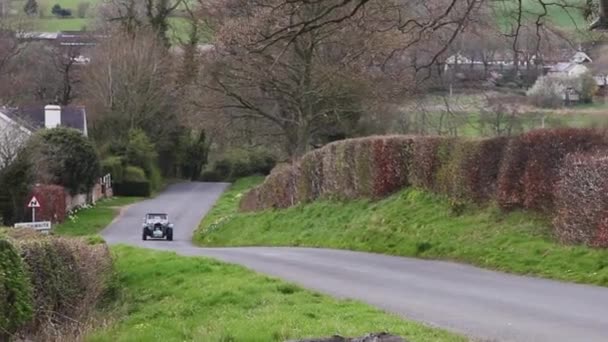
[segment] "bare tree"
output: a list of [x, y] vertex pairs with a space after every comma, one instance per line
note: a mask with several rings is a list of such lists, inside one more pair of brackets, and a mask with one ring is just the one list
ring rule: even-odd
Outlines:
[[[87, 67], [87, 71], [83, 76], [83, 86], [92, 123], [101, 135], [126, 137], [128, 129], [143, 128], [149, 134], [156, 134], [155, 138], [160, 138], [174, 115], [171, 107], [174, 100], [172, 95], [173, 83], [173, 76], [170, 62], [171, 60], [162, 44], [151, 31], [140, 30], [132, 34], [113, 32], [111, 37], [97, 46], [92, 53], [91, 63]], [[99, 125], [107, 125], [103, 129]]]
[[372, 61], [371, 54], [381, 37], [371, 40], [368, 32], [361, 30], [354, 23], [346, 23], [342, 26], [313, 31], [298, 36], [291, 42], [282, 42], [260, 51], [249, 43], [284, 20], [302, 20], [307, 17], [313, 17], [326, 10], [330, 3], [316, 3], [295, 12], [285, 12], [273, 10], [264, 6], [252, 5], [247, 9], [255, 14], [251, 17], [236, 16], [227, 20], [217, 33], [216, 43], [216, 58], [212, 66], [203, 71], [202, 87], [224, 98], [217, 102], [219, 108], [206, 108], [214, 110], [221, 109], [233, 119], [262, 121], [274, 127], [276, 132], [285, 140], [285, 151], [291, 156], [301, 155], [318, 139], [340, 133], [331, 130], [355, 122], [363, 109], [362, 100], [372, 97], [371, 85], [374, 68], [369, 67]]
[[0, 78], [8, 72], [12, 60], [17, 57], [24, 48], [24, 44], [20, 43], [17, 36], [22, 33], [23, 33], [27, 26], [21, 18], [15, 18], [11, 20], [0, 20]]
[[604, 30], [608, 29], [608, 0], [597, 0], [597, 3], [591, 0], [587, 0], [586, 4], [587, 6], [585, 10], [585, 16], [588, 17], [598, 16], [595, 20], [590, 26], [590, 30]]
[[57, 103], [61, 105], [69, 105], [77, 96], [77, 92], [75, 88], [81, 81], [77, 62], [76, 59], [79, 55], [78, 50], [69, 47], [66, 51], [55, 51], [53, 57], [55, 67], [61, 78], [61, 86], [57, 96]]
[[0, 98], [5, 99], [3, 105], [42, 104], [54, 103], [64, 105], [70, 104], [79, 94], [80, 70], [81, 66], [77, 64], [75, 58], [79, 55], [75, 49], [59, 47], [42, 42], [32, 42], [22, 49], [19, 54], [14, 57], [9, 65], [10, 69], [3, 77], [6, 82], [0, 83]]

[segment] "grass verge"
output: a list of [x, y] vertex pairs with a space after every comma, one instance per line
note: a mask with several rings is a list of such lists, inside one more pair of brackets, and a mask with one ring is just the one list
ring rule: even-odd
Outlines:
[[407, 189], [381, 201], [373, 202], [365, 200], [346, 202], [325, 200], [288, 209], [249, 214], [237, 213], [237, 200], [242, 192], [260, 181], [258, 178], [239, 180], [219, 201], [195, 234], [195, 243], [205, 246], [302, 246], [336, 248], [433, 259], [452, 260], [512, 273], [533, 275], [568, 281], [608, 286], [608, 250], [601, 250], [580, 246], [566, 246], [558, 243], [552, 238], [550, 223], [544, 218], [535, 214], [524, 212], [503, 213], [493, 207], [468, 206], [460, 215], [454, 215], [450, 202], [443, 197], [411, 189]]
[[114, 218], [118, 215], [120, 207], [125, 206], [139, 201], [143, 198], [137, 197], [117, 197], [100, 201], [93, 207], [81, 210], [75, 214], [73, 219], [69, 218], [63, 223], [55, 226], [54, 231], [55, 234], [67, 236], [81, 236], [97, 234], [111, 223]]
[[121, 291], [116, 306], [109, 310], [116, 323], [89, 336], [86, 341], [211, 341], [283, 341], [287, 339], [311, 336], [329, 336], [333, 334], [354, 335], [385, 330], [406, 337], [412, 341], [466, 341], [463, 337], [417, 323], [407, 321], [357, 302], [332, 299], [271, 278], [256, 274], [241, 267], [201, 258], [183, 257], [172, 253], [152, 251], [123, 246], [113, 248]]

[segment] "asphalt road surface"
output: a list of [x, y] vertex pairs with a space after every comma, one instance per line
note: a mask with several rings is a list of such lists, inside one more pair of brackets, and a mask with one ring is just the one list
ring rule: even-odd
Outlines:
[[[608, 289], [505, 274], [454, 263], [429, 261], [356, 252], [301, 248], [224, 248], [218, 249], [196, 248], [191, 242], [192, 233], [204, 215], [226, 188], [227, 184], [193, 183], [175, 184], [157, 197], [134, 205], [125, 210], [120, 217], [102, 233], [110, 244], [126, 244], [149, 248], [172, 251], [189, 256], [206, 256], [229, 262], [243, 265], [256, 271], [279, 277], [312, 289], [342, 298], [357, 299], [403, 316], [467, 335], [476, 340], [491, 341], [567, 341], [579, 342], [608, 341]], [[141, 241], [141, 224], [146, 212], [168, 212], [175, 226], [174, 241]]]

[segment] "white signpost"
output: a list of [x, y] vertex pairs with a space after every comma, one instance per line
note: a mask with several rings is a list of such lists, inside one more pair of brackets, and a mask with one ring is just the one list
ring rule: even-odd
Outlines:
[[13, 226], [16, 228], [29, 228], [43, 233], [47, 233], [51, 231], [52, 225], [50, 221], [44, 221], [42, 222], [35, 222], [17, 223]]
[[28, 205], [28, 207], [32, 209], [32, 222], [36, 222], [35, 218], [35, 214], [36, 208], [41, 208], [40, 203], [35, 196], [33, 196], [30, 201]]
[[40, 203], [34, 195], [28, 203], [28, 208], [32, 208], [32, 222], [17, 223], [13, 226], [16, 228], [26, 228], [33, 229], [42, 233], [48, 234], [51, 231], [52, 225], [51, 221], [36, 222], [36, 209], [41, 207]]

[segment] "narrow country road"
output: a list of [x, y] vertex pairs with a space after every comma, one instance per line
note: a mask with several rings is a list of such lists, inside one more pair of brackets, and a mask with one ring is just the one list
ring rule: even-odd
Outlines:
[[[407, 317], [468, 335], [475, 339], [491, 341], [565, 341], [579, 342], [608, 341], [608, 288], [570, 284], [535, 278], [509, 275], [454, 263], [430, 261], [355, 252], [301, 248], [225, 248], [217, 249], [197, 248], [190, 243], [192, 234], [204, 215], [226, 188], [226, 184], [185, 183], [172, 186], [156, 198], [139, 203], [125, 210], [119, 218], [102, 233], [110, 244], [124, 244], [171, 251], [190, 256], [205, 256], [243, 265], [256, 271], [279, 277], [312, 289], [342, 298], [356, 299]], [[145, 212], [168, 212], [176, 226], [175, 241], [141, 241], [141, 224]]]

